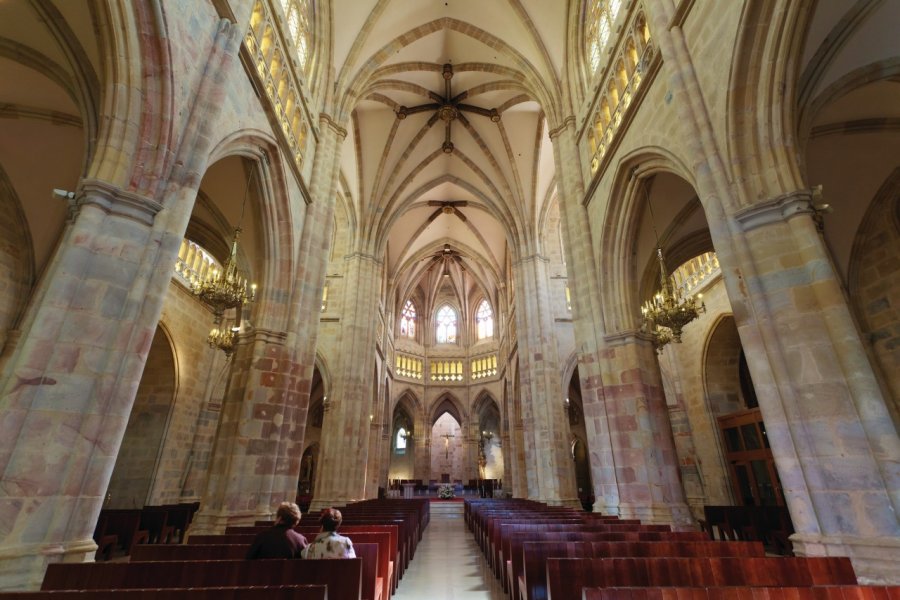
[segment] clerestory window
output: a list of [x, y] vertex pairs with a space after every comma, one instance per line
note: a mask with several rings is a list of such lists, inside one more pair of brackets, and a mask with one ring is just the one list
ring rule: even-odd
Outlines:
[[591, 75], [596, 72], [601, 63], [602, 53], [610, 41], [612, 26], [621, 7], [623, 0], [586, 0], [585, 15], [585, 42], [586, 46], [585, 50]]
[[414, 339], [416, 334], [416, 309], [415, 305], [411, 300], [407, 300], [401, 313], [400, 324], [400, 334], [401, 336]]
[[456, 343], [457, 339], [457, 334], [458, 320], [456, 311], [448, 305], [445, 305], [438, 310], [436, 320], [436, 343]]
[[490, 305], [486, 299], [481, 302], [476, 313], [477, 339], [480, 340], [493, 337], [493, 315]]

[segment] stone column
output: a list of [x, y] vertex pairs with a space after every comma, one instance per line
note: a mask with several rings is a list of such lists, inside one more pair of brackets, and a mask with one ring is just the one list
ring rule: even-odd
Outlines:
[[342, 131], [324, 116], [310, 187], [313, 197], [304, 220], [297, 277], [288, 293], [295, 299], [287, 333], [257, 329], [250, 340], [239, 344], [211, 456], [207, 483], [200, 510], [192, 524], [192, 533], [221, 533], [227, 525], [244, 524], [271, 517], [276, 504], [295, 499], [302, 454], [312, 374], [315, 363], [315, 343], [327, 262], [331, 228], [320, 225], [331, 222], [334, 206], [333, 183]]
[[306, 418], [306, 406], [296, 387], [301, 366], [292, 360], [292, 354], [284, 345], [286, 334], [256, 329], [249, 340], [241, 340], [234, 355], [229, 387], [224, 399], [201, 507], [192, 524], [192, 533], [221, 533], [227, 525], [252, 525], [255, 520], [270, 518], [277, 503], [295, 499]]
[[522, 421], [521, 415], [517, 416], [516, 409], [517, 403], [519, 412], [523, 411], [521, 394], [517, 394], [517, 387], [514, 381], [507, 381], [510, 388], [509, 399], [510, 420], [509, 445], [509, 456], [510, 464], [509, 479], [509, 489], [514, 498], [528, 498], [527, 474], [524, 451], [525, 432]]
[[[48, 563], [90, 561], [97, 547], [92, 537], [174, 268], [176, 257], [209, 153], [209, 130], [219, 114], [221, 91], [240, 40], [238, 31], [224, 19], [216, 24], [217, 30], [192, 101], [168, 184], [158, 186], [167, 201], [165, 208], [155, 199], [99, 179], [81, 180], [70, 222], [47, 269], [23, 327], [22, 340], [5, 363], [0, 396], [0, 589], [38, 589]], [[127, 153], [117, 147], [97, 150], [96, 155], [112, 162], [111, 156], [121, 157], [117, 174], [129, 177], [129, 166], [139, 172], [147, 165], [130, 165]], [[172, 119], [172, 114], [148, 114], [148, 118]]]
[[367, 473], [367, 479], [365, 495], [366, 498], [376, 498], [378, 493], [378, 488], [383, 482], [380, 477], [382, 468], [381, 470], [382, 455], [381, 451], [382, 431], [381, 417], [377, 414], [369, 413], [374, 417], [370, 420], [369, 447]]
[[619, 515], [625, 518], [637, 518], [647, 523], [661, 523], [684, 527], [692, 526], [693, 520], [685, 502], [678, 471], [678, 463], [656, 355], [652, 343], [633, 332], [627, 332], [610, 339], [603, 353], [603, 368], [604, 394], [614, 452], [619, 498]]
[[900, 525], [898, 518], [900, 486], [900, 442], [834, 268], [814, 221], [811, 192], [799, 190], [738, 212], [737, 218], [744, 228], [756, 268], [754, 281], [748, 281], [753, 305], [767, 308], [756, 315], [771, 328], [784, 333], [767, 355], [747, 354], [751, 371], [767, 369], [777, 359], [783, 366], [785, 379], [776, 379], [777, 390], [767, 386], [757, 392], [769, 440], [796, 532], [791, 540], [798, 555], [850, 555], [859, 576], [869, 581], [900, 582]]
[[430, 429], [427, 425], [422, 428], [421, 434], [417, 431], [414, 438], [416, 446], [416, 453], [413, 479], [422, 479], [423, 483], [427, 484], [432, 475], [431, 470], [431, 433]]
[[[806, 555], [850, 555], [860, 581], [900, 583], [900, 523], [898, 519], [898, 438], [827, 253], [810, 217], [809, 192], [791, 192], [741, 210], [734, 197], [741, 191], [730, 183], [682, 30], [670, 24], [672, 5], [653, 0], [654, 33], [659, 41], [696, 178], [699, 199], [703, 205], [746, 356], [796, 534], [792, 537], [796, 552]], [[791, 164], [782, 166], [785, 181], [793, 180]], [[767, 196], [759, 189], [747, 189], [748, 198]], [[767, 182], [755, 181], [751, 183], [764, 188]]]
[[619, 494], [616, 463], [611, 437], [611, 424], [607, 412], [601, 368], [603, 360], [601, 352], [605, 345], [602, 335], [605, 330], [602, 313], [597, 303], [601, 297], [593, 249], [589, 215], [582, 202], [585, 192], [581, 172], [582, 163], [575, 135], [575, 119], [569, 118], [558, 128], [549, 133], [553, 143], [555, 164], [559, 182], [558, 186], [560, 211], [573, 318], [573, 326], [578, 354], [579, 375], [583, 404], [593, 490], [595, 495], [594, 512], [613, 515], [619, 513]]
[[[34, 319], [8, 364], [8, 378], [3, 382], [0, 427], [0, 539], [0, 589], [38, 589], [49, 562], [79, 562], [92, 560], [96, 546], [91, 538], [154, 334], [163, 299], [162, 280], [171, 278], [171, 269], [163, 276], [151, 278], [153, 272], [163, 267], [170, 253], [160, 251], [165, 233], [151, 227], [161, 204], [102, 182], [82, 182], [76, 214], [45, 277], [47, 284], [33, 309]], [[171, 251], [172, 269], [176, 254]]]
[[573, 469], [568, 452], [568, 433], [557, 348], [553, 332], [552, 311], [549, 295], [548, 260], [538, 255], [522, 257], [514, 264], [518, 303], [517, 312], [519, 345], [521, 361], [520, 377], [522, 388], [523, 423], [525, 438], [524, 446], [529, 498], [555, 505], [579, 506]]
[[372, 316], [376, 314], [378, 293], [380, 289], [381, 265], [372, 255], [356, 253], [347, 257], [347, 281], [340, 346], [340, 365], [335, 374], [333, 392], [329, 395], [330, 407], [324, 418], [319, 472], [317, 476], [316, 495], [311, 509], [316, 510], [333, 505], [341, 505], [366, 498], [367, 469], [371, 426], [370, 418], [371, 376], [373, 372], [376, 324]]

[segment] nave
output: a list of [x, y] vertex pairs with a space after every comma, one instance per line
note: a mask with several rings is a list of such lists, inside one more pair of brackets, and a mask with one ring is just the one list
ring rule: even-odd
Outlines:
[[431, 520], [417, 548], [416, 556], [400, 583], [393, 600], [420, 600], [426, 598], [438, 600], [506, 600], [506, 595], [499, 581], [493, 577], [491, 571], [472, 536], [464, 524], [461, 503], [457, 503], [459, 512], [446, 512], [439, 509], [440, 503], [432, 503]]

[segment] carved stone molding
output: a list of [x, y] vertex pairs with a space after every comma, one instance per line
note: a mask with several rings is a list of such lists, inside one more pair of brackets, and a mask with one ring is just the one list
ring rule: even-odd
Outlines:
[[129, 218], [152, 227], [156, 214], [164, 207], [161, 203], [148, 197], [121, 189], [106, 182], [93, 179], [83, 179], [79, 187], [79, 192], [74, 201], [75, 209], [87, 204], [97, 206], [108, 214]]
[[737, 212], [735, 216], [745, 232], [776, 223], [784, 222], [793, 217], [804, 214], [812, 215], [816, 212], [813, 203], [814, 190], [804, 189], [777, 196], [769, 200], [761, 202]]

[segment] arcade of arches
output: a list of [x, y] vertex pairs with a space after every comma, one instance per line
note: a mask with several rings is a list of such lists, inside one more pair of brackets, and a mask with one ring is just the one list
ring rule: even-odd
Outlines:
[[[305, 494], [316, 507], [375, 497], [401, 479], [444, 482], [496, 479], [500, 493], [692, 529], [707, 505], [786, 505], [793, 523], [792, 548], [801, 555], [849, 555], [863, 580], [897, 582], [900, 571], [900, 144], [900, 3], [887, 1], [543, 0], [412, 2], [400, 0], [86, 0], [8, 0], [0, 6], [0, 589], [36, 588], [49, 562], [90, 560], [100, 509], [200, 501], [193, 531], [210, 532], [268, 517], [278, 502]], [[656, 246], [688, 294], [702, 294], [706, 310], [658, 353], [639, 311], [660, 285]], [[229, 263], [257, 286], [254, 298], [216, 310], [194, 291]], [[215, 319], [221, 348], [206, 343]]]

